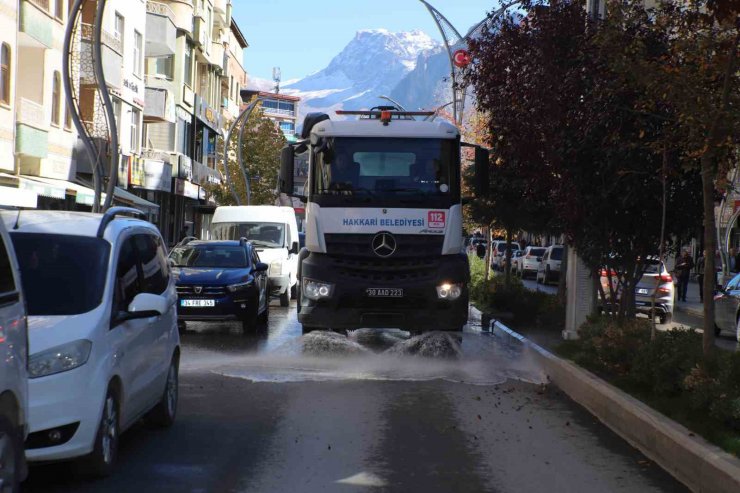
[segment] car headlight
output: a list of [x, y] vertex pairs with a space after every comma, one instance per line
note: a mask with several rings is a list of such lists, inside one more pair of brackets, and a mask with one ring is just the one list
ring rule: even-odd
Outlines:
[[28, 368], [29, 378], [37, 378], [71, 370], [85, 364], [89, 357], [92, 345], [91, 341], [82, 339], [62, 345], [31, 355], [29, 359]]
[[276, 260], [272, 262], [271, 263], [269, 269], [269, 275], [272, 276], [278, 276], [282, 275], [282, 263], [280, 260]]
[[227, 290], [231, 292], [235, 292], [243, 290], [248, 288], [252, 283], [250, 280], [246, 282], [229, 285], [227, 286]]
[[308, 299], [316, 301], [322, 299], [326, 299], [331, 297], [334, 290], [334, 284], [325, 282], [317, 281], [310, 279], [303, 279], [302, 287], [303, 295]]
[[458, 299], [461, 295], [463, 290], [463, 284], [458, 284], [445, 283], [440, 285], [436, 288], [438, 298], [448, 300], [454, 300]]

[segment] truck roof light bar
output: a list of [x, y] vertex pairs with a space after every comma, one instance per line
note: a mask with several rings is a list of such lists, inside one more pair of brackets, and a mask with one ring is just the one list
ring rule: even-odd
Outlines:
[[110, 207], [104, 214], [101, 220], [96, 236], [102, 239], [107, 226], [114, 220], [116, 216], [125, 215], [136, 217], [140, 219], [146, 219], [146, 214], [142, 211], [129, 207]]

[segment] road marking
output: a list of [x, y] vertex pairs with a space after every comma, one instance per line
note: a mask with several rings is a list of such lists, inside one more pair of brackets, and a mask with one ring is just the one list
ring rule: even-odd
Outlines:
[[387, 482], [375, 474], [368, 472], [362, 472], [352, 476], [342, 479], [336, 481], [335, 483], [361, 486], [378, 487], [383, 487], [387, 486]]

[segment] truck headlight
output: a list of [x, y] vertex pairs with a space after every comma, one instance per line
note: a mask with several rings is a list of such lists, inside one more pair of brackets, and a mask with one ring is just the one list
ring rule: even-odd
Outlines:
[[229, 285], [227, 286], [227, 290], [230, 292], [235, 292], [240, 291], [246, 289], [252, 284], [250, 280], [249, 282], [246, 282]]
[[457, 300], [461, 296], [463, 289], [463, 284], [457, 284], [445, 283], [436, 287], [437, 295], [439, 299], [452, 300]]
[[29, 378], [37, 378], [71, 370], [85, 364], [89, 357], [92, 345], [91, 341], [82, 339], [55, 347], [35, 354], [31, 355], [29, 359], [28, 368]]
[[303, 295], [307, 298], [314, 301], [330, 298], [332, 296], [334, 289], [334, 284], [309, 279], [303, 279], [302, 286]]
[[280, 260], [276, 260], [272, 262], [271, 263], [269, 269], [269, 275], [272, 276], [281, 276], [282, 274], [282, 263]]

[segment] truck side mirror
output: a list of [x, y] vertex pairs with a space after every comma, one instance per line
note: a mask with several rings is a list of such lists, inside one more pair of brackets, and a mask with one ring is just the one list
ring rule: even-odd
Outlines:
[[475, 170], [475, 190], [476, 196], [480, 198], [488, 196], [489, 192], [489, 154], [488, 150], [479, 146], [475, 146], [475, 158], [474, 162]]
[[285, 146], [281, 152], [281, 164], [279, 176], [279, 192], [291, 196], [293, 195], [294, 181], [294, 149], [290, 146]]

